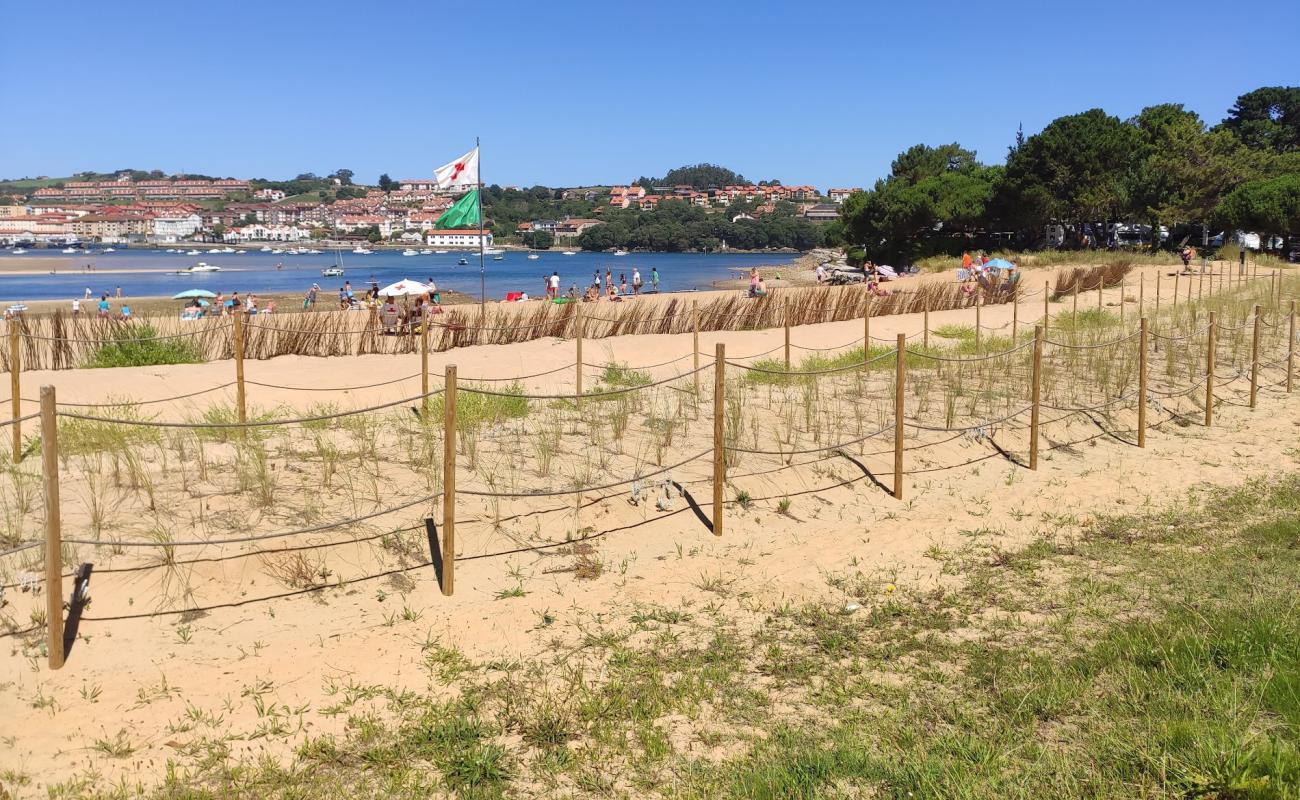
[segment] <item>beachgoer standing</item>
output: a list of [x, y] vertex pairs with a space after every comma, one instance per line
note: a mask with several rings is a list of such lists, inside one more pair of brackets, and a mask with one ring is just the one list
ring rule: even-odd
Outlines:
[[750, 283], [749, 294], [752, 298], [758, 296], [758, 290], [760, 281], [757, 269], [751, 267], [749, 285]]
[[639, 268], [634, 267], [633, 272], [633, 277], [632, 281], [633, 293], [638, 295], [641, 289], [643, 284]]
[[962, 268], [969, 270], [972, 265], [972, 260], [969, 252], [963, 252], [962, 259]]
[[552, 299], [558, 299], [560, 295], [560, 278], [557, 271], [552, 273], [549, 279], [548, 288], [550, 295]]
[[86, 287], [84, 294], [84, 299], [91, 299], [93, 295], [90, 287]]
[[815, 276], [817, 284], [823, 283], [826, 277], [826, 272], [823, 264], [819, 263], [816, 268], [815, 272]]
[[75, 317], [79, 317], [81, 313], [81, 300], [78, 298], [74, 298], [72, 301], [72, 315]]
[[660, 278], [656, 268], [652, 266], [651, 277], [652, 289], [654, 293], [659, 293], [659, 288]]
[[116, 290], [116, 297], [121, 299], [122, 295], [121, 287], [117, 285]]
[[605, 272], [605, 283], [607, 292], [613, 288], [613, 278], [611, 269], [607, 268]]

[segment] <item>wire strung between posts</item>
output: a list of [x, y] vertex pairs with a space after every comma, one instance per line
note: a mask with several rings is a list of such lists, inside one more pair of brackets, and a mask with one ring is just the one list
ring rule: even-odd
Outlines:
[[1149, 389], [1148, 394], [1155, 397], [1166, 398], [1179, 397], [1185, 395], [1198, 388], [1204, 385], [1208, 379], [1208, 375], [1204, 375], [1197, 381], [1185, 388], [1169, 392], [1161, 392]]
[[1139, 333], [1135, 333], [1113, 340], [1096, 344], [1080, 345], [1066, 343], [1048, 339], [1044, 339], [1044, 343], [1063, 348], [1083, 350], [1099, 349], [1114, 346], [1134, 339], [1138, 337]]
[[1120, 403], [1125, 402], [1133, 398], [1135, 392], [1131, 392], [1127, 394], [1121, 395], [1110, 401], [1094, 406], [1059, 406], [1046, 403], [1041, 403], [1042, 407], [1057, 411], [1083, 412], [1104, 410]]
[[937, 361], [955, 363], [981, 362], [1015, 353], [1034, 345], [1032, 340], [1006, 350], [984, 356], [962, 357], [945, 357], [909, 349], [904, 352], [908, 354]]
[[42, 541], [33, 541], [15, 545], [14, 547], [4, 550], [0, 550], [0, 559], [29, 549], [43, 546], [45, 543]]
[[128, 548], [143, 548], [220, 545], [247, 543], [272, 539], [293, 537], [331, 530], [352, 525], [428, 503], [441, 496], [442, 492], [437, 492], [394, 506], [374, 511], [363, 515], [342, 520], [294, 530], [210, 540], [154, 541], [74, 539], [63, 539], [62, 543], [92, 546], [104, 546]]
[[751, 365], [746, 365], [734, 362], [728, 359], [726, 363], [741, 369], [766, 374], [795, 377], [804, 376], [811, 376], [829, 374], [861, 369], [878, 361], [895, 357], [895, 352], [889, 352], [864, 361], [844, 366], [818, 370], [798, 371], [772, 370]]
[[679, 462], [633, 478], [605, 484], [583, 487], [578, 487], [562, 490], [543, 490], [523, 492], [492, 492], [477, 490], [456, 489], [457, 494], [485, 497], [518, 498], [546, 497], [559, 496], [580, 493], [596, 492], [634, 483], [641, 480], [665, 473], [711, 454], [714, 451], [710, 448]]
[[723, 446], [726, 451], [745, 454], [786, 456], [799, 455], [838, 450], [863, 442], [882, 434], [893, 429], [891, 425], [864, 436], [830, 445], [814, 448], [783, 450], [760, 450], [729, 446]]
[[531, 394], [496, 392], [480, 388], [467, 386], [458, 386], [457, 391], [462, 392], [508, 398], [538, 400], [599, 400], [609, 397], [651, 388], [678, 380], [712, 368], [713, 364], [706, 364], [698, 368], [663, 379], [642, 385], [597, 391], [587, 394], [579, 395], [571, 393], [565, 394]]
[[573, 364], [567, 364], [556, 368], [542, 372], [520, 376], [493, 378], [460, 376], [459, 380], [470, 382], [516, 382], [546, 376], [560, 372], [575, 369]]
[[832, 351], [841, 350], [859, 345], [861, 344], [862, 340], [860, 337], [841, 345], [826, 347], [810, 347], [802, 346], [791, 342], [791, 347], [800, 350], [818, 352]]
[[910, 421], [904, 418], [903, 422], [906, 426], [925, 431], [938, 432], [966, 432], [988, 427], [1002, 423], [1015, 418], [1030, 410], [1033, 406], [1026, 406], [1014, 412], [1000, 418], [984, 421], [977, 424], [960, 427], [945, 427], [929, 426]]
[[1149, 330], [1150, 335], [1155, 339], [1167, 341], [1180, 341], [1192, 338], [1209, 330], [1208, 323], [1206, 326], [1192, 331], [1187, 334], [1180, 336], [1164, 336], [1153, 330]]
[[330, 414], [296, 418], [246, 422], [208, 422], [202, 423], [180, 422], [163, 422], [152, 420], [137, 420], [108, 418], [69, 412], [56, 412], [61, 417], [113, 424], [120, 424], [145, 427], [192, 429], [233, 429], [270, 427], [324, 421], [376, 411], [431, 397], [443, 392], [442, 387], [429, 392], [377, 405]]
[[334, 391], [341, 392], [373, 388], [398, 383], [420, 377], [421, 373], [414, 373], [410, 375], [377, 383], [356, 386], [336, 387], [300, 387], [279, 385], [250, 380], [246, 380], [246, 384], [267, 388], [295, 391]]
[[40, 416], [39, 412], [15, 418], [0, 420], [0, 428], [13, 425], [19, 423], [37, 418]]
[[630, 320], [626, 319], [608, 318], [592, 314], [583, 314], [583, 320], [596, 320], [612, 324], [642, 324], [652, 322], [657, 322], [682, 316], [684, 312], [673, 312], [655, 317], [649, 317], [642, 319], [638, 319]]
[[[691, 357], [694, 353], [687, 353], [672, 359], [654, 364], [630, 366], [616, 363], [613, 365], [633, 371], [654, 369], [671, 364], [685, 359]], [[608, 364], [595, 364], [583, 361], [583, 365], [589, 367], [597, 369], [603, 369], [612, 365]], [[573, 366], [566, 366], [561, 369], [571, 369]], [[712, 356], [708, 356], [711, 361]]]
[[[231, 381], [217, 386], [182, 395], [149, 400], [128, 400], [116, 403], [81, 403], [58, 401], [59, 406], [90, 408], [115, 408], [125, 406], [136, 406], [156, 404], [181, 400], [225, 389], [235, 385], [237, 381]], [[39, 402], [34, 400], [23, 399], [27, 402]]]
[[[200, 331], [192, 331], [175, 334], [160, 335], [120, 340], [113, 338], [88, 339], [50, 336], [44, 336], [20, 330], [20, 336], [30, 339], [45, 341], [78, 343], [103, 345], [121, 343], [127, 343], [131, 344], [145, 342], [166, 340], [206, 335], [218, 332], [232, 327], [233, 323], [225, 323]], [[121, 330], [130, 330], [122, 326]]]

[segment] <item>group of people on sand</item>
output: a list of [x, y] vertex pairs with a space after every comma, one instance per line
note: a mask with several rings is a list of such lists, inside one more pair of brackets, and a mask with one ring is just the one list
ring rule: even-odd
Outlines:
[[400, 305], [392, 295], [384, 297], [378, 313], [380, 325], [386, 335], [402, 333], [417, 334], [421, 332], [426, 318], [443, 313], [440, 305], [430, 293], [424, 293], [415, 298], [413, 303], [409, 296], [403, 296]]
[[[359, 310], [381, 308], [380, 289], [377, 279], [372, 274], [368, 287], [360, 297], [355, 292], [350, 281], [346, 281], [338, 290], [338, 305], [340, 310]], [[441, 313], [441, 294], [434, 280], [431, 276], [425, 283], [429, 290], [423, 297], [427, 298], [429, 303], [438, 309], [433, 313]], [[322, 287], [314, 283], [305, 296], [303, 302], [303, 310], [314, 310]]]
[[[132, 319], [132, 313], [130, 307], [125, 302], [120, 307], [117, 315], [112, 314], [112, 305], [107, 292], [101, 294], [96, 306], [96, 313], [98, 318], [107, 320], [116, 318], [124, 321]], [[74, 298], [71, 302], [71, 313], [74, 318], [80, 318], [85, 312], [82, 298]]]
[[[584, 302], [598, 301], [602, 296], [611, 301], [620, 302], [629, 296], [635, 297], [640, 295], [645, 288], [645, 284], [639, 268], [633, 267], [630, 289], [626, 273], [620, 273], [616, 283], [611, 269], [607, 268], [604, 272], [603, 285], [600, 271], [596, 270], [583, 298]], [[656, 268], [652, 268], [650, 274], [650, 288], [647, 293], [659, 293], [660, 276]], [[558, 274], [553, 274], [552, 278], [556, 297], [558, 297], [559, 285]], [[569, 289], [569, 296], [573, 297], [576, 293], [576, 286]]]

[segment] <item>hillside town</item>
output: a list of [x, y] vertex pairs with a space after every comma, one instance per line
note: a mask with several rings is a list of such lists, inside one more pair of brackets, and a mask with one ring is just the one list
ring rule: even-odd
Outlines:
[[[184, 178], [135, 180], [127, 172], [110, 181], [68, 181], [35, 189], [0, 206], [0, 244], [172, 244], [191, 241], [231, 244], [325, 240], [367, 240], [371, 243], [477, 248], [478, 230], [440, 229], [437, 222], [455, 200], [455, 194], [439, 187], [434, 178], [396, 180], [388, 190], [355, 186], [355, 196], [306, 199], [290, 197], [280, 188], [260, 188], [250, 180], [224, 179], [202, 180]], [[838, 218], [838, 206], [856, 189], [832, 188], [824, 194], [811, 185], [732, 185], [701, 189], [690, 185], [658, 186], [629, 185], [554, 190], [556, 200], [579, 200], [589, 205], [588, 215], [525, 220], [505, 231], [495, 230], [490, 213], [483, 245], [493, 245], [493, 235], [506, 240], [543, 230], [560, 246], [573, 246], [584, 231], [603, 223], [602, 217], [619, 210], [653, 211], [667, 203], [682, 203], [725, 215], [730, 207], [744, 203], [747, 209], [727, 219], [753, 219], [776, 212], [778, 203], [791, 203], [795, 214], [818, 223]]]

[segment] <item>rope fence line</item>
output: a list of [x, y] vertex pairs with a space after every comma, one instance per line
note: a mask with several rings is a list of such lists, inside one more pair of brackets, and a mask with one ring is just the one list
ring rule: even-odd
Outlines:
[[457, 389], [463, 392], [489, 396], [535, 400], [597, 400], [652, 388], [680, 380], [713, 368], [714, 364], [705, 364], [698, 368], [676, 374], [667, 378], [641, 385], [598, 390], [585, 394], [566, 393], [554, 394], [503, 393], [470, 386], [461, 386]]
[[793, 370], [775, 370], [737, 363], [729, 360], [725, 363], [750, 372], [788, 377], [813, 376], [838, 373], [862, 369], [872, 364], [882, 360], [895, 358], [896, 354], [892, 351], [863, 361], [843, 366], [816, 370], [801, 371]]
[[884, 433], [894, 427], [891, 425], [864, 436], [830, 445], [814, 448], [782, 450], [767, 450], [749, 449], [733, 446], [724, 446], [727, 451], [745, 454], [786, 456], [801, 455], [831, 451], [841, 450], [846, 447], [866, 441]]
[[[243, 422], [168, 422], [152, 420], [121, 419], [59, 411], [56, 416], [102, 423], [144, 427], [188, 429], [239, 429], [271, 427], [325, 421], [367, 413], [401, 405], [441, 394], [444, 390], [440, 388], [429, 392], [371, 406], [328, 414], [286, 419], [277, 419]], [[503, 395], [518, 398], [521, 395]]]
[[918, 430], [937, 432], [969, 432], [996, 425], [1010, 420], [1022, 415], [1028, 411], [1032, 410], [1032, 404], [1012, 413], [996, 419], [984, 421], [974, 425], [958, 427], [947, 426], [943, 427], [929, 426], [903, 419], [903, 424]]
[[945, 357], [917, 350], [905, 350], [907, 354], [935, 361], [951, 363], [965, 363], [986, 361], [1012, 354], [1033, 346], [1034, 341], [1028, 341], [1022, 344], [1003, 351], [982, 356], [960, 357]]
[[[35, 334], [18, 328], [19, 336], [28, 340], [104, 345], [109, 345], [124, 341], [134, 343], [153, 341], [160, 341], [209, 335], [222, 331], [228, 328], [233, 328], [233, 322], [222, 324], [198, 331], [191, 331], [174, 334], [158, 334], [148, 337], [133, 337], [126, 339], [109, 338], [105, 339], [84, 339], [72, 337], [54, 337]], [[128, 332], [132, 329], [125, 323], [115, 326], [117, 330]]]
[[712, 449], [706, 449], [677, 463], [628, 479], [593, 486], [568, 488], [560, 490], [541, 490], [525, 492], [491, 492], [478, 490], [456, 489], [458, 493], [473, 496], [495, 498], [538, 498], [604, 491], [609, 489], [627, 485], [666, 473], [697, 460], [712, 453]]
[[299, 387], [274, 384], [245, 379], [245, 384], [268, 388], [292, 391], [329, 391], [344, 392], [381, 387], [422, 377], [420, 372], [409, 375], [377, 383], [356, 386], [340, 387]]

